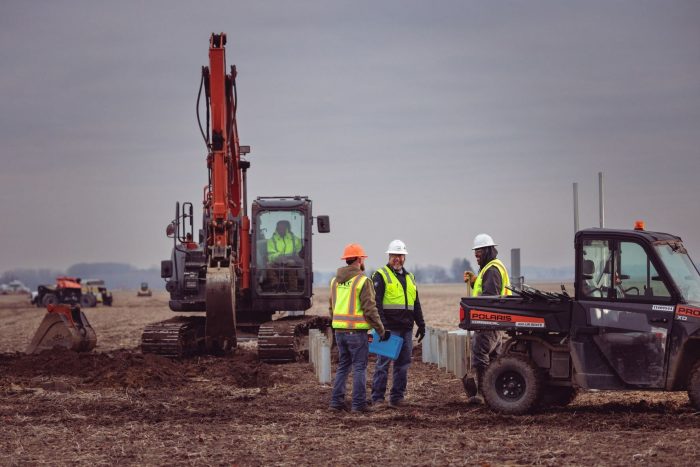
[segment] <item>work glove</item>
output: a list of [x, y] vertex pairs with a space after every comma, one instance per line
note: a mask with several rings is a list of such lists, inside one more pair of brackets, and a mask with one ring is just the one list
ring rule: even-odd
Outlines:
[[389, 330], [385, 330], [384, 334], [380, 337], [380, 342], [387, 341], [390, 337], [391, 336], [391, 332]]
[[419, 343], [422, 341], [425, 336], [425, 327], [418, 327], [415, 336], [418, 340], [416, 341]]
[[464, 275], [464, 282], [473, 285], [476, 279], [476, 274], [470, 271], [465, 271], [463, 277]]

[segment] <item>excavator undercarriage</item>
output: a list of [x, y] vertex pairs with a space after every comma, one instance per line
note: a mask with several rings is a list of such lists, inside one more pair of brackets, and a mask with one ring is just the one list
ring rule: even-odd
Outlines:
[[329, 317], [315, 316], [290, 316], [263, 323], [260, 327], [258, 334], [258, 356], [261, 361], [272, 363], [291, 362], [308, 359], [308, 341], [309, 329], [318, 329], [326, 333], [331, 327], [331, 321]]

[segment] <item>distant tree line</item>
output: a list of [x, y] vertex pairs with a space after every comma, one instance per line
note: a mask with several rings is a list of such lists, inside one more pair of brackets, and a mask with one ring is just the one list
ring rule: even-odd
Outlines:
[[[160, 277], [160, 269], [156, 267], [145, 269], [139, 269], [129, 264], [103, 262], [105, 263], [80, 263], [72, 265], [64, 271], [46, 268], [28, 269], [13, 269], [0, 274], [0, 283], [8, 283], [13, 280], [18, 280], [34, 291], [40, 284], [54, 284], [56, 277], [61, 276], [79, 277], [84, 279], [97, 278], [105, 280], [107, 287], [115, 289], [135, 289], [143, 282], [148, 282], [151, 288], [160, 289], [164, 287], [164, 282]], [[469, 261], [463, 258], [454, 258], [449, 268], [433, 265], [422, 266], [418, 265], [409, 268], [419, 283], [459, 283], [463, 281], [463, 271], [468, 270], [474, 270]], [[314, 283], [319, 286], [328, 285], [335, 272], [328, 272], [314, 271]], [[367, 271], [370, 276], [374, 271]]]
[[54, 284], [57, 277], [62, 276], [78, 277], [84, 279], [94, 278], [104, 280], [108, 288], [117, 289], [135, 289], [139, 287], [141, 282], [148, 282], [151, 288], [159, 289], [164, 287], [164, 283], [160, 276], [160, 269], [156, 267], [145, 269], [139, 269], [131, 265], [123, 263], [80, 263], [70, 266], [66, 271], [45, 268], [33, 269], [13, 269], [0, 274], [0, 283], [7, 283], [13, 280], [18, 280], [34, 291], [39, 285]]

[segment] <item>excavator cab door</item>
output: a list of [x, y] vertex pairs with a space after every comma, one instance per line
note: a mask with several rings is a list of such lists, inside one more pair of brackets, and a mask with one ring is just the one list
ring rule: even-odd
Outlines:
[[254, 292], [259, 297], [290, 297], [311, 297], [311, 240], [309, 207], [302, 203], [294, 206], [283, 206], [266, 205], [267, 209], [262, 209], [254, 213], [253, 223], [252, 266]]

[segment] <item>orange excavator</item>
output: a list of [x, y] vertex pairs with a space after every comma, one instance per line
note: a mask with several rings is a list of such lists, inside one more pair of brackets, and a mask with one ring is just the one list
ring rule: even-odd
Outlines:
[[[320, 233], [330, 232], [328, 216], [312, 217], [312, 201], [304, 196], [257, 197], [251, 204], [251, 216], [248, 215], [246, 174], [251, 164], [245, 158], [251, 147], [240, 145], [237, 124], [238, 97], [236, 83], [237, 70], [234, 65], [227, 71], [225, 55], [226, 34], [211, 34], [209, 46], [209, 67], [203, 66], [197, 103], [197, 119], [206, 146], [208, 182], [204, 188], [202, 227], [199, 231], [198, 242], [194, 242], [193, 206], [192, 202], [176, 203], [175, 217], [165, 231], [173, 241], [172, 258], [161, 263], [161, 274], [170, 295], [169, 308], [176, 312], [204, 312], [204, 316], [181, 316], [147, 326], [142, 335], [142, 352], [172, 356], [227, 352], [237, 345], [237, 329], [258, 333], [258, 353], [263, 361], [293, 361], [306, 351], [306, 339], [310, 328], [328, 329], [330, 323], [326, 317], [304, 315], [312, 303], [313, 288], [312, 247], [312, 229], [315, 220]], [[202, 97], [207, 118], [203, 126], [200, 112]], [[285, 315], [273, 320], [275, 314]]]

